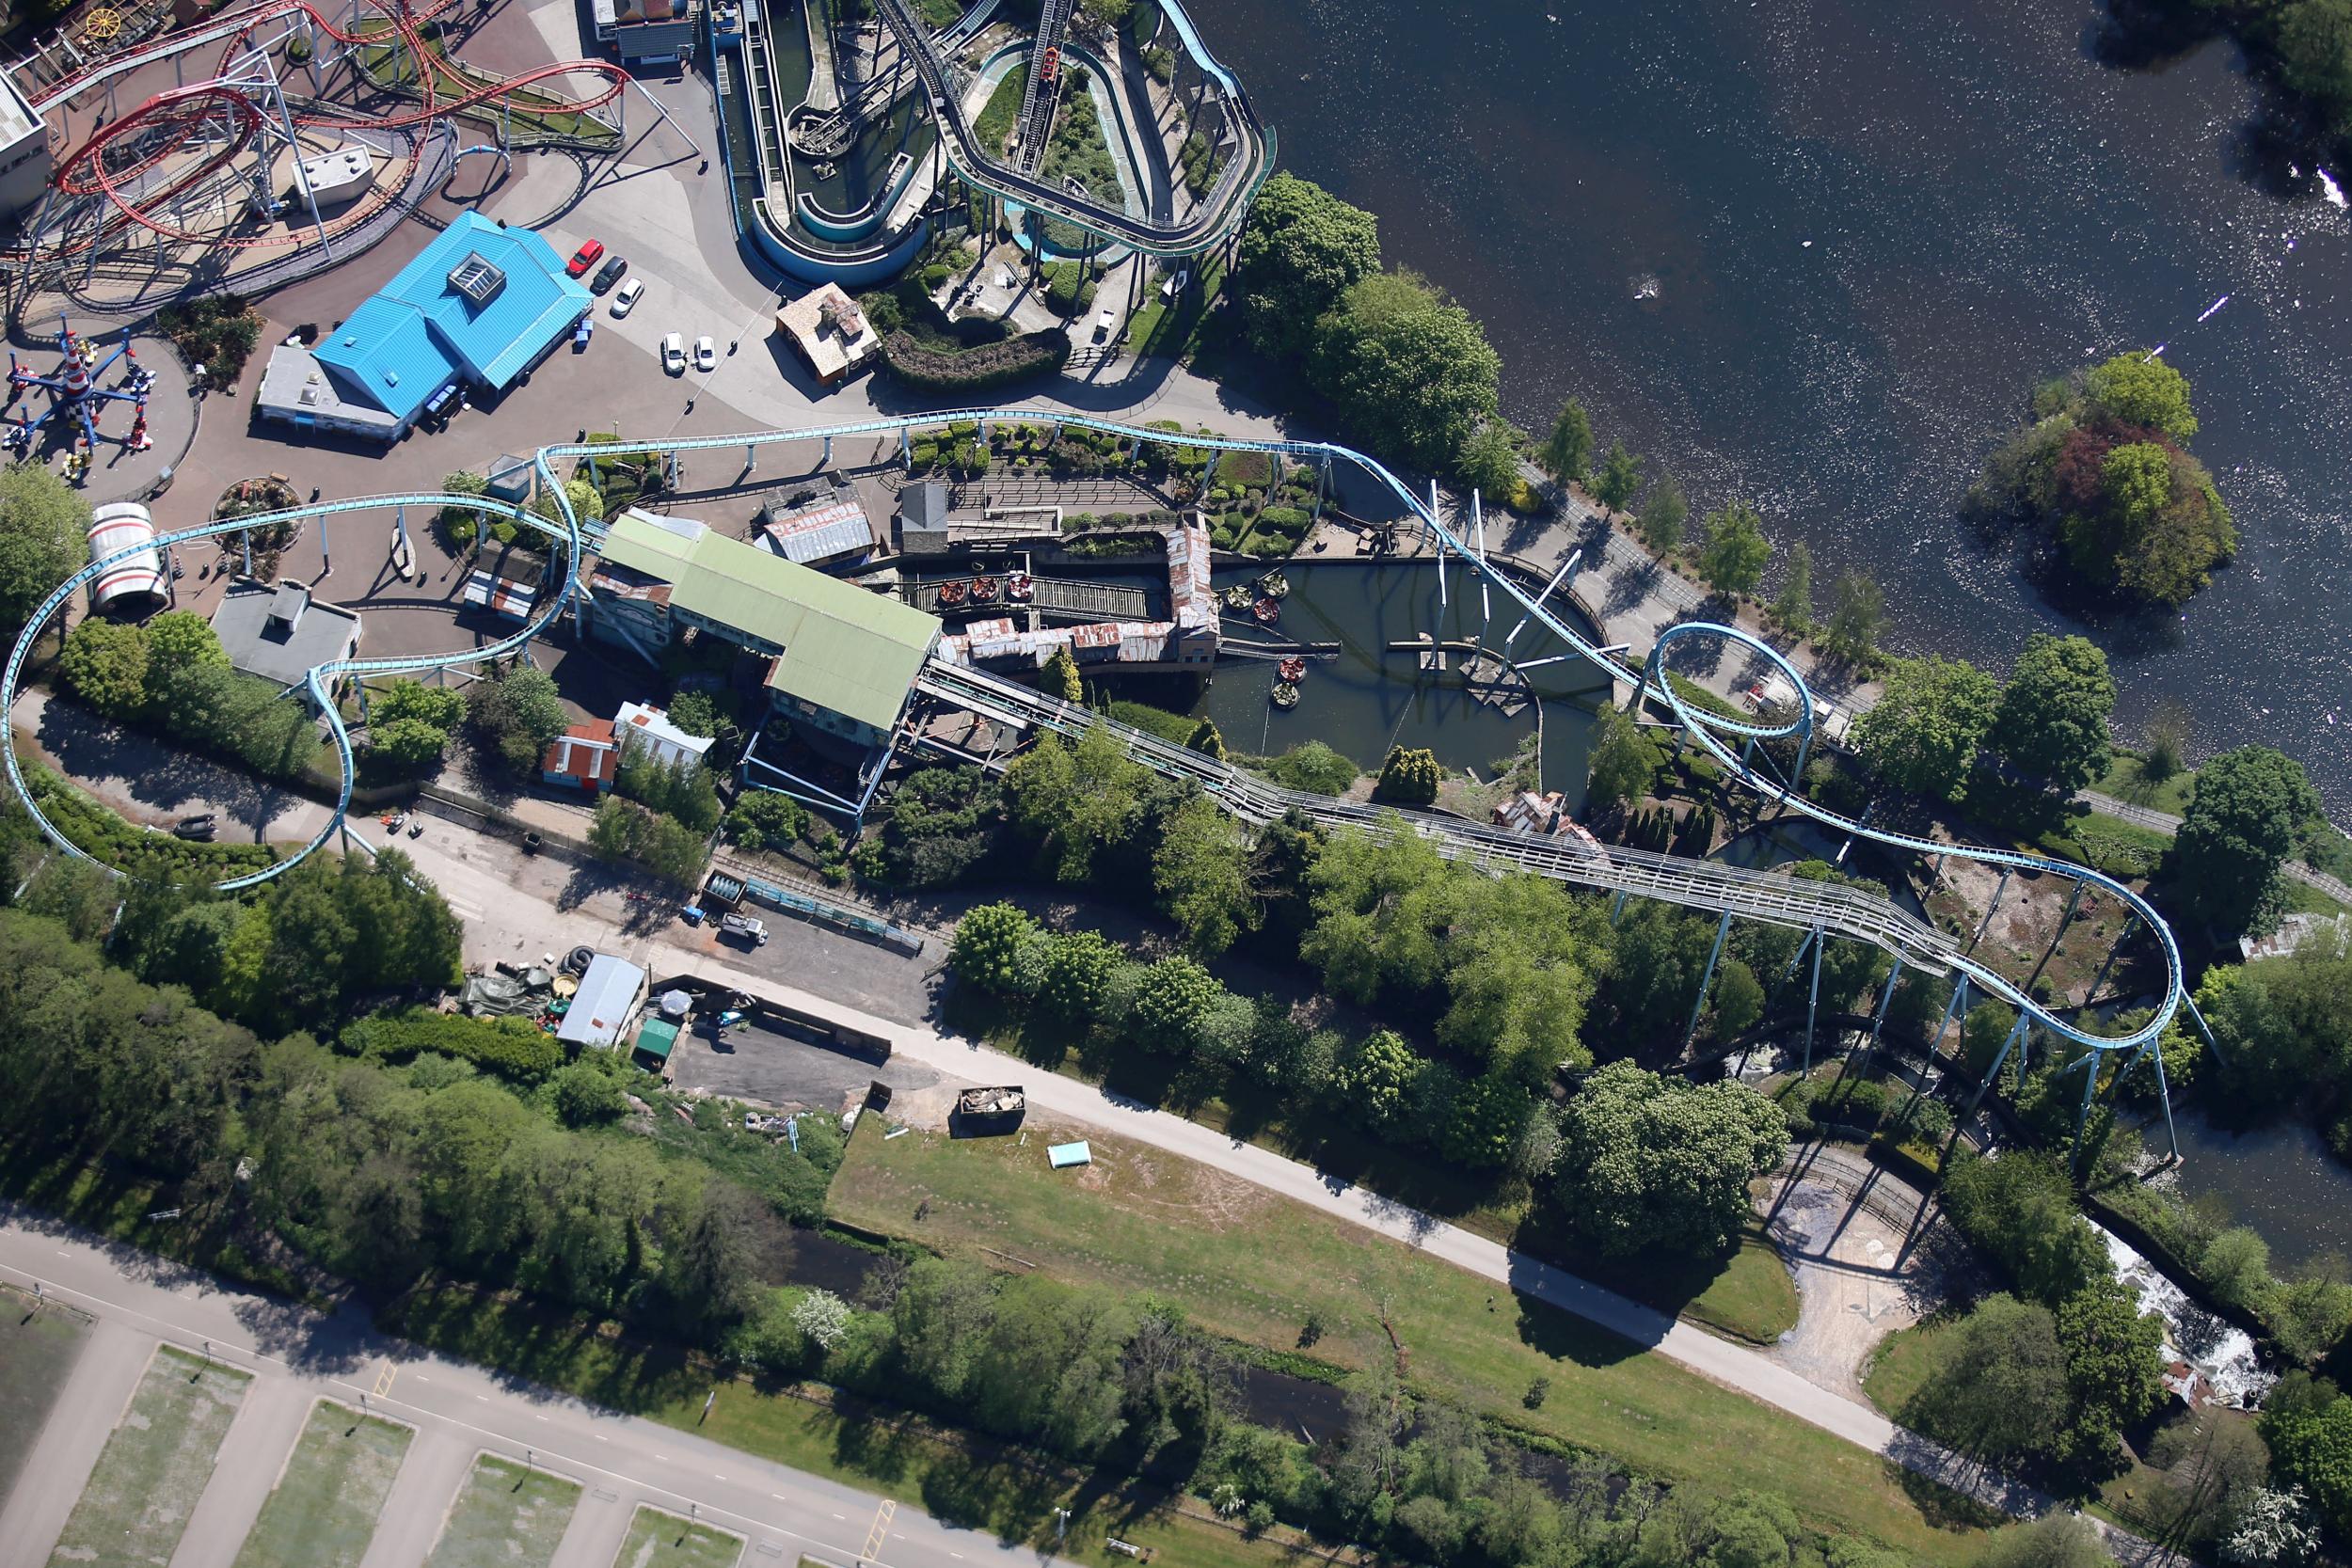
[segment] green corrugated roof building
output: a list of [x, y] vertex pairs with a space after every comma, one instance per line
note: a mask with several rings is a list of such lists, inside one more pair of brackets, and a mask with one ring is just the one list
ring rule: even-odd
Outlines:
[[[896, 721], [940, 631], [938, 622], [922, 611], [685, 520], [654, 516], [631, 510], [613, 519], [602, 549], [603, 562], [667, 584], [666, 615], [673, 622], [707, 630], [736, 644], [775, 657], [766, 682], [777, 707], [794, 719], [866, 744], [880, 741]], [[604, 586], [592, 581], [592, 591], [605, 598]], [[640, 594], [633, 606], [652, 603]]]
[[649, 1018], [641, 1026], [634, 1043], [633, 1054], [639, 1065], [649, 1071], [660, 1072], [672, 1053], [680, 1033], [679, 1024], [664, 1019]]

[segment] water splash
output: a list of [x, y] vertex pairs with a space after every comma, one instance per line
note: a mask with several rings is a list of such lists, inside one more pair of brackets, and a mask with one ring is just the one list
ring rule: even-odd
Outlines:
[[2231, 300], [2232, 294], [2225, 293], [2218, 298], [2196, 318], [2194, 325], [2202, 323], [2219, 311]]
[[2157, 1314], [2164, 1322], [2167, 1352], [2196, 1369], [2212, 1387], [2216, 1402], [2241, 1409], [2255, 1405], [2277, 1378], [2265, 1370], [2252, 1340], [2245, 1331], [2197, 1306], [2173, 1282], [2119, 1237], [2093, 1222], [2122, 1283], [2133, 1292], [2141, 1312]]
[[2347, 209], [2347, 198], [2334, 179], [2323, 168], [2315, 168], [2314, 172], [2320, 182], [2324, 198], [2340, 210]]

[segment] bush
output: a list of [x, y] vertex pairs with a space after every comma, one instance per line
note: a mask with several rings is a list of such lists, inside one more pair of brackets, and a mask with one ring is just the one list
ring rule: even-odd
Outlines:
[[76, 848], [138, 880], [173, 884], [215, 882], [265, 868], [276, 862], [276, 852], [267, 846], [196, 843], [138, 828], [35, 764], [23, 764], [26, 785], [40, 809]]
[[191, 362], [204, 364], [215, 384], [234, 383], [258, 341], [263, 320], [241, 296], [232, 293], [208, 296], [165, 308], [157, 316], [157, 326]]
[[517, 1081], [536, 1081], [564, 1064], [562, 1044], [529, 1020], [516, 1018], [477, 1019], [414, 1006], [395, 1012], [379, 1013], [358, 1020], [342, 1031], [342, 1048], [354, 1053], [383, 1062], [403, 1063], [427, 1052], [470, 1062], [485, 1070]]
[[1321, 741], [1306, 741], [1276, 757], [1258, 760], [1256, 769], [1286, 788], [1332, 797], [1342, 796], [1356, 780], [1359, 771], [1356, 763]]
[[1426, 804], [1436, 800], [1441, 771], [1430, 750], [1393, 747], [1384, 762], [1375, 792], [1379, 799], [1407, 804]]
[[921, 389], [967, 393], [989, 389], [1059, 372], [1068, 359], [1071, 346], [1066, 333], [1059, 331], [1038, 332], [961, 349], [919, 344], [911, 334], [901, 329], [884, 337], [882, 354], [884, 365], [904, 384]]
[[786, 847], [807, 832], [811, 819], [808, 811], [791, 798], [770, 790], [746, 789], [725, 817], [726, 839], [751, 852]]

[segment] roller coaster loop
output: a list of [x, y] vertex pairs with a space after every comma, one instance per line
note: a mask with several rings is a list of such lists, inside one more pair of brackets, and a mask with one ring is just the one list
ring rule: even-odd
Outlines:
[[[1967, 860], [2002, 869], [2049, 875], [2112, 895], [2156, 936], [2166, 968], [2163, 997], [2148, 1022], [2120, 1038], [2090, 1034], [1967, 953], [1954, 952], [1947, 961], [1985, 996], [2002, 999], [2042, 1029], [2087, 1050], [2086, 1108], [2101, 1058], [2125, 1053], [2119, 1077], [2144, 1054], [2153, 1055], [2168, 1122], [2170, 1111], [2160, 1042], [2167, 1026], [2185, 1008], [2210, 1042], [2213, 1037], [2187, 993], [2180, 948], [2168, 924], [2144, 897], [2112, 877], [2067, 862], [1989, 847], [1947, 844], [1893, 832], [1833, 811], [1752, 766], [1756, 741], [1797, 736], [1802, 751], [1811, 745], [1816, 715], [1815, 696], [1794, 667], [1759, 639], [1735, 626], [1692, 622], [1669, 629], [1652, 650], [1632, 699], [1636, 706], [1655, 697], [1733, 781], [1838, 833], [1907, 854]], [[962, 409], [719, 436], [627, 438], [616, 450], [682, 453], [896, 434], [960, 421], [1046, 423], [1151, 444], [1274, 454], [1314, 466], [1349, 465], [1390, 492], [1432, 538], [1442, 560], [1455, 557], [1588, 662], [1618, 678], [1625, 669], [1449, 526], [1431, 493], [1425, 499], [1376, 460], [1344, 447], [1320, 442], [1232, 438], [1157, 430], [1089, 416], [1023, 409]], [[342, 674], [412, 672], [476, 663], [521, 648], [555, 619], [578, 594], [583, 535], [554, 465], [616, 447], [557, 443], [538, 449], [532, 459], [542, 490], [561, 514], [553, 520], [485, 498], [433, 494], [376, 497], [308, 505], [174, 533], [158, 542], [170, 545], [287, 520], [332, 517], [396, 506], [455, 506], [501, 515], [548, 535], [569, 552], [562, 587], [520, 631], [490, 645], [442, 656], [334, 661], [309, 672], [309, 690], [332, 730], [343, 775], [335, 816], [301, 851], [265, 870], [220, 884], [224, 890], [250, 886], [280, 874], [323, 846], [341, 826], [352, 788], [354, 762], [349, 737], [330, 698], [331, 681]], [[1788, 676], [1799, 698], [1796, 716], [1786, 722], [1754, 722], [1691, 706], [1665, 677], [1663, 657], [1673, 643], [1701, 636], [1725, 639], [1763, 657]], [[132, 552], [125, 550], [77, 571], [29, 617], [0, 676], [0, 711], [12, 705], [25, 658], [39, 634], [73, 592]], [[11, 747], [7, 759], [8, 777], [45, 834], [64, 851], [88, 859], [44, 817], [26, 791]]]
[[[245, 83], [216, 79], [161, 91], [95, 132], [61, 162], [51, 182], [64, 196], [101, 196], [126, 219], [170, 240], [243, 251], [307, 243], [307, 230], [239, 236], [194, 231], [160, 217], [159, 209], [249, 149], [272, 124]], [[434, 86], [438, 58], [418, 30], [459, 1], [439, 0], [418, 8], [395, 3], [387, 14], [410, 56], [421, 102], [413, 111], [378, 115], [345, 114], [316, 106], [291, 119], [298, 129], [399, 132], [514, 95], [544, 80], [579, 72], [603, 78], [602, 89], [560, 110], [566, 114], [596, 109], [621, 96], [632, 79], [623, 68], [603, 61], [580, 60], [546, 65], [444, 100]], [[159, 58], [226, 40], [218, 78], [262, 26], [295, 16], [346, 46], [388, 41], [379, 32], [343, 31], [308, 0], [267, 0], [262, 4], [106, 59], [46, 90], [34, 106], [44, 115], [97, 83]], [[213, 142], [223, 119], [230, 132], [218, 145], [157, 188], [132, 195], [141, 178], [197, 141]], [[396, 199], [402, 187], [377, 187], [349, 219], [360, 220]], [[110, 165], [106, 153], [120, 142], [129, 157], [120, 166]]]

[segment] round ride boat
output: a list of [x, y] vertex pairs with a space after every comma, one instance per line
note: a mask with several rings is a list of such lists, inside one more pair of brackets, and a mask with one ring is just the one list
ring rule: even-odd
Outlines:
[[1032, 600], [1034, 594], [1034, 583], [1030, 573], [1017, 572], [1009, 575], [1005, 579], [1004, 595], [1009, 603], [1025, 604]]
[[1296, 707], [1302, 698], [1298, 686], [1288, 681], [1278, 681], [1271, 689], [1270, 700], [1277, 708], [1288, 710]]
[[1259, 624], [1269, 626], [1278, 623], [1280, 615], [1280, 603], [1272, 597], [1259, 597], [1251, 607], [1251, 613]]
[[1286, 596], [1290, 590], [1290, 584], [1285, 574], [1279, 566], [1271, 569], [1258, 578], [1255, 584], [1257, 592], [1265, 596], [1279, 600]]
[[961, 579], [942, 583], [939, 587], [937, 601], [939, 609], [944, 610], [957, 609], [965, 603], [970, 585]]
[[1220, 597], [1223, 607], [1228, 610], [1240, 612], [1247, 612], [1252, 608], [1253, 596], [1248, 588], [1236, 584], [1228, 587], [1222, 591]]
[[1000, 586], [997, 578], [983, 576], [974, 579], [970, 586], [970, 601], [974, 606], [992, 605], [998, 599]]
[[1278, 674], [1282, 682], [1295, 685], [1304, 680], [1307, 673], [1307, 662], [1303, 657], [1294, 655], [1283, 658], [1278, 664]]

